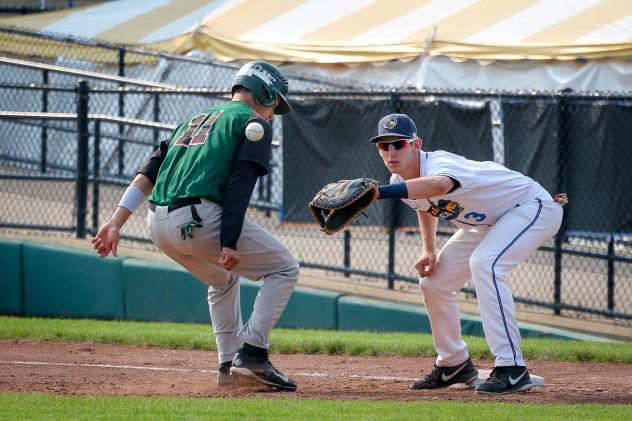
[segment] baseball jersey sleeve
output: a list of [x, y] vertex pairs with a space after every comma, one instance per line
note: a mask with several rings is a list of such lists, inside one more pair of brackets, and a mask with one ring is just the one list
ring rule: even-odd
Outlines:
[[139, 174], [143, 174], [149, 178], [154, 185], [156, 181], [160, 167], [166, 156], [169, 147], [170, 141], [168, 139], [161, 142], [158, 149], [146, 160], [136, 173]]
[[437, 159], [427, 170], [426, 176], [446, 176], [452, 179], [454, 183], [454, 188], [448, 193], [450, 193], [458, 189], [470, 189], [475, 187], [476, 183], [476, 177], [474, 173], [459, 163], [448, 159]]
[[248, 161], [256, 164], [260, 176], [268, 174], [269, 168], [269, 164], [271, 156], [272, 134], [272, 130], [268, 122], [259, 117], [250, 118], [244, 127], [245, 129], [250, 124], [259, 124], [264, 128], [263, 138], [256, 140], [250, 140], [244, 132], [242, 141], [236, 155], [235, 159], [238, 161]]
[[236, 245], [242, 230], [245, 214], [257, 180], [259, 171], [258, 165], [250, 161], [241, 160], [235, 162], [232, 168], [225, 190], [220, 232], [220, 243], [222, 247], [227, 247], [236, 250]]

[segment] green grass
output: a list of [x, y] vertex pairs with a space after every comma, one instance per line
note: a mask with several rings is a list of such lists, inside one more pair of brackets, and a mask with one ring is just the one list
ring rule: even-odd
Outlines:
[[[175, 348], [216, 350], [211, 325], [117, 321], [107, 321], [83, 319], [61, 319], [27, 318], [0, 316], [0, 339], [52, 340], [69, 342], [88, 341], [99, 343], [125, 344]], [[435, 356], [431, 335], [403, 333], [383, 333], [290, 329], [276, 329], [271, 334], [272, 351], [283, 353], [372, 355]], [[529, 338], [523, 341], [523, 353], [528, 360], [552, 360], [632, 363], [632, 343], [603, 343]], [[475, 358], [492, 358], [486, 343], [481, 337], [466, 337], [470, 354]]]
[[570, 419], [593, 420], [616, 420], [629, 419], [632, 415], [632, 405], [556, 404], [529, 405], [491, 402], [487, 403], [427, 401], [404, 402], [359, 400], [349, 401], [329, 401], [323, 400], [278, 398], [274, 399], [252, 398], [237, 399], [219, 398], [139, 397], [107, 397], [61, 396], [26, 393], [22, 394], [0, 394], [0, 420], [66, 419], [81, 420], [108, 419], [117, 420], [121, 419], [148, 420], [164, 419], [263, 420], [292, 420], [296, 419], [339, 420], [371, 419], [378, 420], [481, 420], [488, 421], [498, 419], [525, 420], [566, 420]]

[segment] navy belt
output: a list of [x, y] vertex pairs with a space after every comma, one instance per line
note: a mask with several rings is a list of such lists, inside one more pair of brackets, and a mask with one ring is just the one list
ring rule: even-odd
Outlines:
[[[168, 213], [184, 207], [192, 205], [201, 204], [201, 199], [198, 197], [193, 197], [191, 198], [187, 198], [181, 199], [172, 204], [168, 205]], [[157, 205], [151, 202], [150, 202], [148, 206], [149, 209], [155, 212]]]

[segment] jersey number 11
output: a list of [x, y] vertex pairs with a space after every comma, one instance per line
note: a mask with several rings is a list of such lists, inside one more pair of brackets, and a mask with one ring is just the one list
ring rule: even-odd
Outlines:
[[222, 113], [224, 111], [220, 109], [216, 114], [209, 118], [209, 114], [206, 113], [198, 115], [190, 120], [186, 128], [176, 140], [175, 145], [187, 147], [189, 146], [202, 145], [205, 143], [209, 132], [212, 126]]

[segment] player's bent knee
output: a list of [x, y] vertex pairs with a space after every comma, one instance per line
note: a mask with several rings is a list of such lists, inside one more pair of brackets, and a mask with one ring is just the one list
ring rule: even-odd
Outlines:
[[288, 278], [292, 279], [292, 280], [295, 284], [298, 280], [299, 274], [299, 269], [298, 262], [296, 265], [289, 268], [287, 272], [288, 272]]
[[290, 254], [290, 259], [288, 259], [287, 263], [282, 271], [280, 271], [285, 279], [290, 282], [297, 283], [299, 275], [299, 264], [297, 260]]
[[480, 274], [484, 273], [491, 272], [491, 267], [493, 263], [493, 259], [488, 258], [484, 253], [480, 253], [474, 252], [470, 257], [469, 262], [469, 266], [472, 274]]
[[442, 287], [444, 284], [440, 278], [433, 275], [428, 277], [420, 278], [419, 283], [420, 288], [421, 292], [424, 297], [431, 296], [442, 291]]

